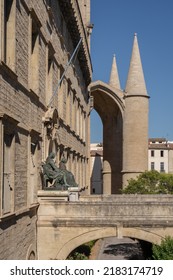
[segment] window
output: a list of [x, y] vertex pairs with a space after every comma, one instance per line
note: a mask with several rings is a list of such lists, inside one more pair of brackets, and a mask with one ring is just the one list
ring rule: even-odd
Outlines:
[[30, 88], [34, 93], [38, 94], [39, 92], [39, 58], [40, 40], [39, 32], [40, 30], [41, 24], [34, 10], [32, 8], [31, 12], [30, 23], [31, 28], [30, 26], [31, 33], [30, 34], [30, 84]]
[[33, 130], [30, 131], [29, 144], [30, 144], [29, 157], [28, 156], [29, 161], [28, 168], [29, 168], [28, 185], [28, 194], [27, 201], [29, 207], [32, 203], [36, 203], [37, 199], [37, 195], [38, 179], [38, 173], [37, 175], [38, 167], [38, 151], [40, 150], [39, 139], [39, 133]]
[[76, 110], [77, 108], [76, 113], [76, 133], [79, 137], [80, 130], [80, 126], [79, 128], [80, 122], [80, 112], [79, 114], [80, 106], [78, 99], [77, 102], [77, 106]]
[[83, 139], [85, 143], [86, 141], [86, 112], [84, 113], [84, 117], [83, 130]]
[[32, 20], [32, 27], [31, 44], [31, 79], [31, 88], [34, 92], [38, 93], [39, 85], [39, 37], [38, 30], [36, 25]]
[[72, 121], [71, 119], [72, 130], [75, 131], [75, 122], [76, 124], [75, 120], [75, 116], [76, 112], [75, 107], [75, 98], [76, 100], [75, 96], [75, 92], [73, 90], [72, 95]]
[[[62, 14], [60, 17], [60, 31], [62, 36], [64, 35], [64, 20]], [[62, 38], [63, 38], [64, 37], [62, 37]]]
[[3, 191], [2, 204], [3, 214], [7, 214], [11, 212], [12, 210], [13, 202], [12, 198], [14, 191], [14, 177], [13, 179], [14, 173], [14, 163], [11, 159], [15, 158], [14, 157], [13, 152], [14, 135], [12, 135], [4, 134], [4, 152], [3, 171]]
[[2, 141], [2, 143], [0, 140], [1, 146], [1, 158], [0, 167], [2, 171], [0, 174], [0, 192], [1, 196], [0, 201], [1, 206], [0, 207], [0, 215], [6, 215], [11, 213], [14, 212], [14, 177], [15, 171], [14, 173], [15, 167], [15, 129], [18, 122], [9, 116], [3, 113], [0, 117], [0, 137]]
[[164, 157], [164, 151], [162, 149], [160, 152], [160, 157]]
[[155, 170], [155, 163], [153, 162], [151, 162], [151, 170]]
[[164, 162], [160, 162], [160, 172], [165, 172], [164, 166]]
[[49, 103], [53, 101], [53, 80], [54, 64], [54, 54], [55, 52], [53, 48], [51, 43], [48, 44], [47, 53], [47, 66], [46, 83], [47, 83], [46, 86], [46, 95], [47, 105], [51, 105]]
[[[64, 78], [61, 82], [58, 93], [58, 97], [59, 111], [58, 109], [60, 117], [62, 120], [64, 116], [63, 114], [64, 104], [64, 99], [65, 85]], [[59, 80], [61, 79], [64, 72], [64, 69], [61, 65], [58, 71], [59, 72], [58, 75], [59, 73], [58, 77], [59, 75]]]
[[154, 157], [154, 150], [151, 150], [151, 157]]
[[70, 128], [71, 118], [71, 90], [70, 83], [71, 82], [67, 81], [67, 85], [66, 98], [66, 126], [67, 124]]
[[16, 5], [16, 1], [14, 0], [4, 0], [4, 45], [3, 49], [4, 51], [4, 56], [3, 58], [5, 63], [14, 71], [15, 69], [15, 19]]

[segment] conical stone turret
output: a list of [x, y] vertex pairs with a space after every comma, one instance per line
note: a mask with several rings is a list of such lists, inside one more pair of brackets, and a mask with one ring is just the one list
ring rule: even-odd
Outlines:
[[137, 36], [137, 35], [135, 32], [134, 39], [132, 53], [130, 64], [127, 81], [125, 91], [128, 95], [147, 95], [147, 92], [145, 82], [142, 65], [141, 60], [138, 43]]
[[148, 169], [148, 100], [149, 98], [147, 93], [141, 60], [138, 43], [137, 36], [135, 33], [130, 64], [126, 86], [124, 100], [125, 98], [124, 126], [123, 124], [123, 186], [126, 186], [129, 179], [134, 178], [141, 173]]
[[116, 60], [116, 58], [114, 54], [113, 59], [111, 71], [110, 77], [109, 84], [113, 89], [120, 89], [120, 84], [118, 72]]

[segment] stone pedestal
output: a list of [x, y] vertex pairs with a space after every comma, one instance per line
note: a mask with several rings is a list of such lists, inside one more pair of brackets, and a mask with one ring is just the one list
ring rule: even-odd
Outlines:
[[48, 188], [43, 190], [39, 190], [38, 193], [38, 202], [40, 197], [41, 198], [45, 200], [50, 199], [50, 198], [54, 200], [67, 201], [78, 201], [79, 199], [79, 194], [80, 190], [79, 188], [71, 187], [67, 189], [69, 190], [61, 191]]

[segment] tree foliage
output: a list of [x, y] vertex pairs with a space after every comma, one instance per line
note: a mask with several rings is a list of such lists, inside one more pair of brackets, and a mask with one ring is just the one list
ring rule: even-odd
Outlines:
[[154, 260], [173, 260], [173, 238], [170, 237], [170, 236], [166, 236], [168, 237], [164, 237], [166, 238], [162, 240], [160, 245], [153, 244], [152, 248], [153, 256], [152, 256]]
[[173, 194], [173, 175], [171, 174], [160, 173], [154, 170], [152, 171], [147, 171], [141, 174], [135, 179], [130, 179], [127, 186], [122, 192], [122, 193], [129, 194]]
[[70, 260], [88, 260], [88, 258], [84, 253], [74, 252], [72, 253], [74, 254], [70, 254], [67, 259]]
[[73, 250], [70, 254], [67, 259], [70, 260], [88, 260], [91, 253], [92, 248], [94, 245], [96, 241], [97, 240], [93, 240], [80, 246]]

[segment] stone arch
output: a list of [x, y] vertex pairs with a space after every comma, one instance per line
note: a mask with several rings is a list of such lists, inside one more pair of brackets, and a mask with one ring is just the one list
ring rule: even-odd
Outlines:
[[103, 194], [112, 194], [119, 193], [122, 186], [122, 158], [123, 136], [123, 122], [124, 104], [123, 95], [122, 91], [118, 90], [115, 92], [112, 87], [107, 84], [100, 81], [91, 83], [90, 88], [90, 93], [94, 100], [93, 106], [99, 115], [102, 121], [103, 125]]
[[61, 249], [57, 252], [56, 259], [62, 260], [67, 258], [70, 253], [71, 252], [76, 248], [79, 246], [92, 240], [94, 240], [106, 237], [112, 236], [116, 236], [116, 228], [112, 228], [112, 227], [110, 228], [99, 228], [87, 229], [83, 232], [79, 234], [79, 233], [76, 232], [76, 235], [69, 239], [66, 243], [62, 245]]
[[29, 246], [26, 254], [26, 260], [33, 260], [37, 259], [36, 249], [34, 245], [33, 244], [29, 244], [31, 245]]
[[122, 236], [125, 237], [133, 238], [149, 242], [155, 244], [160, 243], [162, 238], [164, 237], [164, 236], [163, 232], [162, 234], [156, 231], [158, 230], [153, 230], [151, 229], [149, 230], [141, 228], [123, 228], [122, 232]]
[[[162, 229], [152, 229], [148, 230], [144, 228], [121, 228], [119, 229], [115, 227], [109, 227], [107, 228], [99, 228], [89, 229], [84, 232], [73, 237], [66, 242], [66, 244], [63, 244], [61, 248], [57, 253], [55, 259], [63, 260], [67, 258], [70, 253], [76, 248], [81, 245], [90, 241], [93, 240], [109, 237], [118, 237], [120, 238], [127, 237], [145, 241], [156, 244], [159, 244], [163, 238], [167, 235], [168, 232]], [[55, 248], [55, 243], [54, 246]]]

